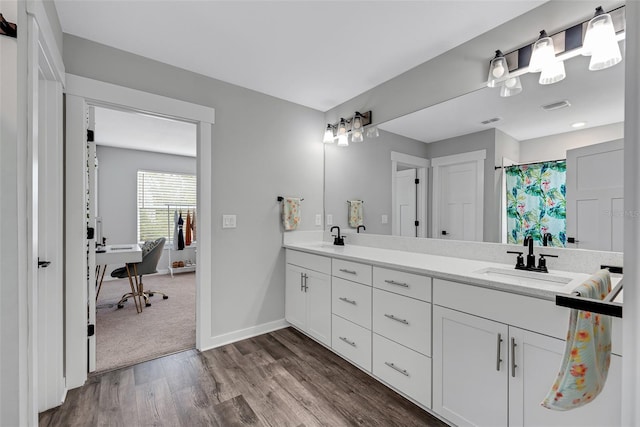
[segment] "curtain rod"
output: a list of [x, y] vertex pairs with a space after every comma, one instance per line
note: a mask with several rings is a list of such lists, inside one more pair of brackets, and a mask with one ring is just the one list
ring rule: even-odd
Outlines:
[[518, 166], [529, 165], [533, 165], [547, 163], [562, 162], [566, 162], [566, 158], [564, 159], [560, 159], [543, 161], [526, 163], [510, 165], [508, 166], [496, 166], [495, 165], [494, 170], [511, 167]]

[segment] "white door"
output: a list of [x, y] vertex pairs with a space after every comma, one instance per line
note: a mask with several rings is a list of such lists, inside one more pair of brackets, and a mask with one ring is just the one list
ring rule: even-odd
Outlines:
[[587, 405], [568, 411], [558, 411], [546, 409], [540, 405], [557, 376], [563, 355], [565, 345], [565, 341], [512, 327], [509, 327], [509, 346], [515, 369], [509, 372], [509, 426], [553, 426], [557, 427], [584, 426], [621, 426], [621, 402], [622, 364], [621, 356], [612, 355], [610, 368], [605, 387], [599, 396]]
[[306, 270], [303, 277], [305, 286], [307, 313], [307, 331], [310, 335], [328, 346], [331, 346], [331, 278], [329, 275]]
[[623, 164], [624, 160], [623, 141], [619, 140], [589, 146], [567, 151], [567, 233], [568, 247], [608, 251], [623, 252], [623, 223], [624, 219], [623, 194]]
[[394, 208], [394, 214], [399, 220], [399, 236], [416, 237], [417, 229], [415, 225], [417, 211], [416, 200], [417, 191], [416, 176], [416, 169], [408, 169], [396, 172], [396, 205]]
[[285, 317], [288, 322], [302, 330], [306, 330], [306, 295], [304, 291], [304, 278], [303, 276], [304, 270], [290, 264], [286, 264], [285, 293]]
[[508, 418], [507, 372], [508, 364], [507, 347], [508, 329], [507, 325], [437, 306], [433, 306], [433, 411], [459, 426], [506, 426]]
[[433, 167], [433, 204], [432, 237], [445, 239], [483, 241], [484, 207], [484, 164], [486, 157], [486, 149], [454, 155], [440, 157], [432, 159], [431, 163]]
[[467, 162], [459, 164], [454, 164], [441, 167], [440, 182], [440, 207], [439, 218], [440, 222], [439, 233], [436, 237], [457, 240], [481, 240], [478, 233], [476, 220], [481, 203], [476, 194], [477, 162]]

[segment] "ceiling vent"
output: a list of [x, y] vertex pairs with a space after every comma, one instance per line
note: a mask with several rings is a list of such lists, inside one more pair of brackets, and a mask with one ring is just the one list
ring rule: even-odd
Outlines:
[[481, 124], [486, 125], [487, 125], [491, 123], [497, 122], [501, 120], [501, 118], [497, 117], [489, 119], [488, 119], [481, 122]]
[[541, 108], [546, 111], [552, 111], [572, 106], [568, 100], [564, 100], [562, 101], [561, 101], [545, 105], [544, 104]]

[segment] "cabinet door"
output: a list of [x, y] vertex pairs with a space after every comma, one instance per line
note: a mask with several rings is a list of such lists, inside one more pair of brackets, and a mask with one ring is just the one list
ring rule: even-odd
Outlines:
[[433, 411], [459, 426], [506, 426], [508, 419], [507, 405], [508, 401], [507, 353], [508, 327], [503, 324], [437, 306], [433, 306]]
[[304, 280], [307, 299], [307, 325], [306, 329], [307, 333], [319, 341], [331, 347], [331, 276], [324, 274], [306, 270]]
[[592, 402], [579, 408], [567, 411], [558, 411], [546, 409], [540, 405], [553, 383], [560, 367], [565, 345], [565, 341], [512, 327], [509, 327], [509, 349], [516, 366], [513, 372], [510, 363], [509, 402], [509, 426], [556, 426], [560, 427], [577, 426], [621, 426], [621, 357], [612, 355], [610, 368], [605, 388]]
[[286, 264], [285, 305], [285, 317], [287, 321], [296, 327], [302, 330], [306, 330], [306, 294], [304, 291], [304, 281], [303, 274], [305, 270], [299, 267], [290, 264]]

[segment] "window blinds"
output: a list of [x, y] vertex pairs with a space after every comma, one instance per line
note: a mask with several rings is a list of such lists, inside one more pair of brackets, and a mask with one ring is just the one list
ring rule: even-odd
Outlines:
[[[170, 240], [169, 230], [173, 230], [173, 212], [181, 206], [185, 207], [183, 215], [186, 215], [186, 206], [192, 207], [196, 205], [196, 175], [143, 171], [137, 171], [138, 214], [138, 241], [154, 240], [160, 237], [165, 237]], [[169, 212], [169, 205], [172, 206]]]

